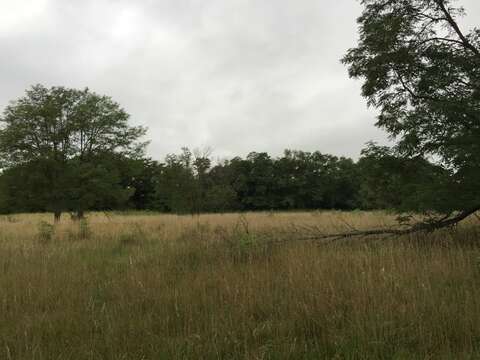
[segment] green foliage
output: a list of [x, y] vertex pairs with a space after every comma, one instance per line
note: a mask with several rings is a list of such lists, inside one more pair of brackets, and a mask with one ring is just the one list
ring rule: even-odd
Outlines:
[[[433, 184], [443, 191], [442, 212], [474, 207], [480, 204], [480, 112], [480, 28], [463, 33], [455, 19], [464, 14], [463, 8], [455, 8], [451, 0], [407, 0], [401, 1], [379, 0], [363, 0], [364, 10], [358, 21], [360, 28], [360, 39], [357, 47], [349, 50], [342, 61], [349, 66], [350, 77], [364, 79], [362, 92], [369, 104], [381, 110], [376, 124], [398, 140], [397, 153], [404, 158], [434, 156], [450, 173], [449, 183]], [[428, 206], [437, 209], [438, 202]]]
[[405, 211], [427, 211], [433, 208], [439, 210], [448, 212], [448, 194], [447, 189], [451, 180], [450, 173], [440, 166], [431, 163], [421, 157], [407, 158], [396, 155], [392, 149], [370, 143], [362, 152], [362, 156], [358, 163], [361, 185], [359, 194], [362, 207], [369, 209], [377, 209], [381, 208], [394, 209]]
[[[424, 211], [433, 209], [447, 213], [450, 208], [450, 191], [455, 185], [455, 177], [452, 172], [419, 156], [407, 158], [400, 156], [391, 149], [370, 144], [363, 150], [360, 160], [356, 163], [347, 158], [340, 158], [326, 154], [287, 150], [282, 157], [272, 158], [266, 154], [252, 153], [245, 160], [238, 157], [212, 166], [210, 162], [202, 161], [202, 168], [196, 166], [201, 163], [186, 149], [180, 155], [168, 155], [164, 164], [146, 159], [129, 159], [119, 155], [103, 154], [93, 163], [82, 163], [72, 159], [62, 176], [70, 188], [64, 206], [68, 211], [115, 209], [140, 209], [183, 214], [194, 214], [202, 212], [295, 210], [306, 209], [390, 209]], [[4, 171], [0, 178], [0, 209], [3, 213], [20, 212], [48, 211], [49, 193], [35, 190], [49, 187], [42, 174], [43, 169], [38, 162], [30, 162]]]
[[166, 158], [165, 164], [160, 168], [160, 172], [156, 186], [156, 202], [159, 209], [165, 211], [170, 211], [178, 213], [193, 213], [195, 209], [198, 192], [197, 182], [194, 175], [192, 163], [192, 153], [185, 147], [179, 155], [170, 154]]
[[229, 184], [214, 184], [209, 186], [205, 194], [205, 209], [213, 210], [216, 212], [223, 212], [235, 209], [236, 205], [237, 194]]
[[[132, 194], [125, 205], [130, 209], [140, 210], [155, 209], [155, 189], [161, 167], [157, 162], [150, 159], [143, 158], [135, 159], [124, 159], [119, 163], [123, 166], [117, 166], [120, 170], [121, 183], [123, 187], [130, 190]], [[110, 206], [110, 208], [114, 208], [114, 206]]]
[[350, 159], [323, 154], [319, 152], [285, 151], [284, 156], [276, 159], [272, 158], [266, 153], [251, 152], [245, 159], [237, 157], [212, 166], [209, 159], [194, 155], [186, 147], [180, 155], [168, 155], [164, 164], [158, 165], [155, 196], [155, 205], [157, 210], [181, 213], [216, 212], [222, 211], [323, 208], [352, 209], [358, 206], [357, 196], [359, 187], [356, 164]]
[[90, 209], [125, 202], [132, 193], [121, 186], [119, 170], [115, 166], [123, 159], [137, 158], [142, 154], [146, 143], [139, 142], [139, 138], [145, 134], [145, 129], [141, 127], [132, 127], [127, 124], [129, 116], [118, 104], [108, 97], [95, 94], [86, 89], [78, 90], [59, 87], [45, 88], [39, 84], [26, 91], [25, 96], [13, 102], [5, 109], [0, 121], [3, 125], [0, 131], [0, 160], [5, 171], [0, 185], [19, 197], [4, 195], [0, 198], [0, 202], [7, 211], [20, 209], [31, 210], [46, 210], [58, 212], [70, 210], [81, 212]]

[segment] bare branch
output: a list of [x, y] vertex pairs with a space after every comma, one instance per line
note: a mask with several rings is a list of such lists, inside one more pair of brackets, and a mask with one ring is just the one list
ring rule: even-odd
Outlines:
[[447, 21], [459, 38], [460, 38], [461, 42], [465, 48], [470, 50], [476, 54], [478, 56], [480, 56], [480, 51], [474, 46], [470, 43], [464, 34], [463, 34], [455, 20], [453, 18], [448, 9], [446, 8], [443, 0], [435, 0], [440, 9], [444, 14]]
[[[429, 219], [425, 221], [417, 223], [405, 229], [396, 229], [388, 228], [371, 230], [324, 234], [322, 233], [315, 234], [298, 238], [289, 239], [285, 241], [291, 240], [300, 241], [313, 241], [324, 240], [329, 243], [337, 240], [351, 238], [361, 238], [369, 236], [379, 236], [383, 235], [394, 236], [401, 236], [421, 232], [432, 232], [444, 228], [452, 227], [465, 219], [471, 215], [475, 215], [478, 219], [476, 212], [480, 210], [480, 205], [460, 212], [452, 216], [447, 215], [437, 219]], [[283, 242], [281, 241], [273, 241], [276, 242]]]

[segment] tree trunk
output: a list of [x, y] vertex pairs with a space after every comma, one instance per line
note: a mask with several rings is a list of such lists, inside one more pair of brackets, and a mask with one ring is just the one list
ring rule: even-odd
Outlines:
[[81, 220], [84, 219], [84, 210], [77, 210], [76, 214], [76, 218], [77, 220]]
[[54, 212], [54, 223], [56, 223], [60, 222], [61, 216], [61, 211], [57, 210], [56, 210]]

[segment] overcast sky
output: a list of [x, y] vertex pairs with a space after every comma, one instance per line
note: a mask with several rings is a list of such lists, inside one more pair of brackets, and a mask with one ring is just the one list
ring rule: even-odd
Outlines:
[[[285, 148], [322, 152], [357, 157], [365, 142], [371, 140], [386, 141], [386, 134], [374, 127], [375, 113], [360, 96], [360, 83], [348, 78], [346, 68], [338, 62], [347, 49], [355, 45], [357, 36], [355, 19], [362, 12], [357, 0], [145, 0], [0, 0], [0, 104], [1, 110], [11, 100], [20, 97], [26, 88], [36, 83], [80, 88], [88, 87], [98, 93], [111, 96], [130, 113], [132, 123], [146, 125], [149, 129], [149, 155], [160, 160], [168, 153], [178, 152], [182, 146], [212, 148], [216, 157], [244, 156], [251, 151], [265, 151], [279, 156]], [[480, 25], [480, 0], [461, 0], [469, 14], [463, 26]]]

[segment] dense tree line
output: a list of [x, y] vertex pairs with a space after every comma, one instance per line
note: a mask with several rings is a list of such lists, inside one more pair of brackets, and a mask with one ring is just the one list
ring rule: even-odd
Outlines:
[[[274, 210], [327, 209], [372, 209], [387, 208], [424, 209], [423, 204], [429, 204], [432, 184], [444, 181], [450, 177], [444, 169], [421, 158], [406, 160], [397, 157], [387, 148], [371, 144], [362, 152], [361, 158], [356, 162], [348, 158], [313, 152], [286, 150], [282, 156], [274, 158], [263, 152], [252, 152], [245, 158], [238, 157], [213, 164], [210, 157], [183, 148], [180, 154], [169, 154], [162, 163], [145, 158], [132, 158], [121, 155], [112, 156], [98, 160], [93, 168], [88, 166], [78, 171], [78, 164], [73, 163], [63, 176], [64, 182], [75, 185], [75, 192], [61, 195], [71, 203], [65, 211], [73, 211], [80, 200], [82, 210], [105, 210], [126, 209], [149, 210], [171, 213], [185, 213]], [[9, 168], [0, 175], [0, 209], [1, 213], [20, 212], [51, 211], [51, 186], [40, 163], [34, 161]]]
[[163, 211], [186, 212], [256, 210], [291, 209], [335, 208], [344, 209], [358, 207], [356, 198], [357, 188], [354, 162], [349, 159], [325, 155], [318, 152], [311, 153], [298, 151], [286, 151], [282, 157], [273, 158], [266, 153], [251, 152], [245, 159], [238, 157], [213, 165], [207, 157], [195, 156], [186, 148], [181, 154], [167, 156], [165, 163], [158, 165], [158, 173], [153, 207]]

